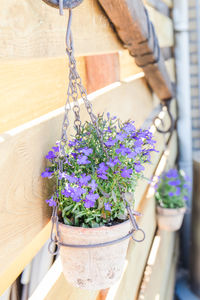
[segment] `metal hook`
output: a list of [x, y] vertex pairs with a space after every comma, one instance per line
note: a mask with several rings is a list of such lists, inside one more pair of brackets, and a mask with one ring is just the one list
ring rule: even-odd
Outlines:
[[165, 108], [166, 108], [166, 110], [168, 114], [170, 121], [170, 123], [169, 128], [168, 128], [165, 130], [160, 129], [156, 124], [156, 120], [159, 119], [157, 120], [163, 121], [158, 117], [160, 116], [156, 116], [153, 121], [153, 123], [155, 127], [158, 132], [163, 134], [170, 133], [174, 130], [174, 128], [175, 124], [174, 119], [169, 107], [170, 105], [170, 101], [172, 99], [170, 99], [168, 100], [167, 100], [162, 103], [161, 102], [162, 109]]

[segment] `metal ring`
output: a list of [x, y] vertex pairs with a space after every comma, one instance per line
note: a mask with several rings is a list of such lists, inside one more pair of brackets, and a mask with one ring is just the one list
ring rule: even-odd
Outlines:
[[168, 129], [164, 130], [158, 128], [155, 122], [158, 118], [161, 122], [162, 120], [158, 117], [160, 116], [156, 116], [153, 121], [153, 123], [155, 127], [158, 132], [164, 134], [172, 132], [174, 128], [174, 120], [172, 115], [169, 109], [169, 104], [165, 105], [162, 106], [167, 108], [167, 112], [170, 120], [170, 124]]
[[[57, 255], [59, 252], [59, 246], [57, 242], [53, 240], [51, 240], [48, 245], [48, 249], [49, 253], [53, 255]], [[57, 250], [51, 250], [53, 249], [51, 249], [52, 247], [53, 244], [55, 247], [55, 249], [56, 249], [56, 245], [57, 246]]]
[[[66, 9], [71, 9], [76, 7], [81, 4], [83, 0], [63, 0], [63, 8]], [[59, 0], [43, 0], [45, 3], [55, 8], [59, 8]]]
[[[139, 229], [133, 231], [132, 235], [132, 239], [136, 242], [140, 242], [144, 241], [145, 237], [145, 233], [141, 228], [137, 228]], [[142, 232], [143, 236], [141, 239], [137, 239], [134, 237], [134, 233], [138, 232], [138, 231]]]

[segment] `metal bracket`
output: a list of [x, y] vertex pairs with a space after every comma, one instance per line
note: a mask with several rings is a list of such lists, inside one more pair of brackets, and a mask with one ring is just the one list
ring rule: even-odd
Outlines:
[[60, 8], [61, 5], [60, 2], [63, 1], [63, 8], [66, 9], [71, 9], [76, 7], [84, 1], [82, 0], [60, 0], [62, 1], [58, 0], [43, 0], [45, 3], [55, 8]]

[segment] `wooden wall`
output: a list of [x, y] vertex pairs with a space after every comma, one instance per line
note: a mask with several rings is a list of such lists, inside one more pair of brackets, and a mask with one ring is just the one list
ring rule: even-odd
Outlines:
[[[60, 137], [68, 79], [68, 63], [65, 54], [64, 38], [67, 16], [59, 17], [57, 11], [47, 6], [41, 1], [29, 1], [3, 0], [0, 15], [0, 29], [2, 33], [0, 56], [1, 61], [0, 80], [0, 179], [0, 234], [1, 238], [0, 251], [0, 294], [5, 291], [35, 256], [48, 239], [50, 232], [50, 212], [44, 201], [51, 191], [51, 187], [47, 187], [47, 180], [42, 180], [40, 175], [46, 164], [44, 157], [50, 148]], [[96, 0], [84, 0], [83, 4], [74, 11], [73, 29], [78, 69], [88, 92], [96, 113], [108, 111], [124, 120], [132, 118], [138, 127], [148, 124], [155, 135], [159, 152], [154, 154], [153, 162], [146, 170], [144, 175], [148, 178], [160, 173], [165, 167], [173, 166], [176, 158], [177, 144], [176, 133], [166, 136], [167, 151], [162, 134], [157, 133], [152, 123], [152, 112], [156, 113], [159, 101], [152, 92], [146, 80], [142, 69], [136, 66], [134, 58], [129, 55], [117, 38], [113, 29]], [[106, 291], [84, 291], [71, 287], [65, 280], [62, 274], [59, 260], [56, 261], [33, 294], [31, 299], [38, 299], [45, 284], [46, 288], [42, 299], [76, 300], [80, 298], [87, 300], [116, 300], [149, 299], [150, 295], [162, 292], [161, 299], [172, 299], [173, 292], [166, 298], [166, 286], [170, 280], [173, 291], [174, 277], [176, 261], [171, 255], [170, 261], [172, 268], [167, 267], [166, 248], [173, 252], [176, 239], [174, 235], [156, 231], [156, 224], [154, 194], [147, 181], [141, 181], [136, 191], [137, 209], [144, 214], [139, 220], [140, 226], [146, 231], [146, 240], [141, 244], [136, 244], [130, 241], [126, 268], [120, 282], [115, 286]], [[153, 1], [145, 1], [156, 30], [161, 47], [173, 47], [173, 22], [169, 16], [154, 8]], [[146, 280], [144, 276], [155, 235], [160, 237], [160, 247], [157, 253], [157, 259], [151, 273], [151, 284], [141, 285]], [[174, 58], [170, 57], [165, 63], [172, 81], [175, 81]], [[166, 268], [164, 286], [161, 279], [157, 285], [155, 279], [159, 273], [158, 267], [160, 259], [163, 263], [163, 268]], [[81, 114], [84, 121], [88, 117], [85, 108], [81, 106]], [[176, 117], [176, 103], [173, 99], [172, 110]], [[165, 7], [171, 9], [171, 1], [165, 0]], [[163, 112], [160, 116], [168, 123], [167, 115]]]

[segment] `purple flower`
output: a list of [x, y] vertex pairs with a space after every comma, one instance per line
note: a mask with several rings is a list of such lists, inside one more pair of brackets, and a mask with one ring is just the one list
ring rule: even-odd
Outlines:
[[135, 171], [138, 173], [144, 170], [145, 169], [144, 166], [141, 165], [139, 161], [138, 163], [135, 163], [135, 164], [134, 168], [135, 166]]
[[73, 147], [77, 145], [78, 144], [78, 140], [76, 139], [73, 141], [69, 141], [69, 144], [68, 142], [69, 147]]
[[108, 177], [106, 176], [108, 168], [108, 166], [106, 166], [104, 162], [103, 162], [99, 164], [99, 168], [97, 170], [98, 177], [104, 179], [108, 179]]
[[116, 139], [113, 139], [110, 137], [107, 142], [103, 143], [108, 147], [114, 146], [117, 141]]
[[75, 202], [79, 202], [81, 199], [82, 194], [86, 193], [86, 189], [81, 188], [79, 187], [75, 187], [74, 189], [73, 187], [73, 192], [71, 194], [72, 200]]
[[94, 207], [95, 203], [95, 202], [99, 197], [99, 195], [97, 194], [91, 194], [91, 193], [87, 195], [85, 200], [83, 201], [86, 203], [83, 205], [87, 208]]
[[55, 152], [59, 152], [59, 146], [54, 146], [56, 147], [52, 147], [52, 148], [54, 151]]
[[127, 148], [123, 145], [121, 143], [120, 148], [116, 149], [115, 153], [116, 152], [118, 154], [122, 153], [120, 154], [124, 156], [127, 154], [131, 153], [131, 149]]
[[111, 205], [108, 201], [107, 203], [104, 203], [105, 210], [110, 211], [111, 211], [111, 209], [112, 203]]
[[55, 159], [56, 157], [55, 153], [53, 151], [49, 151], [47, 155], [46, 154], [46, 159], [51, 160], [51, 159]]
[[135, 132], [136, 129], [134, 125], [132, 123], [134, 122], [130, 123], [127, 123], [123, 128], [123, 130], [129, 134], [133, 132]]
[[75, 160], [77, 157], [77, 153], [73, 152], [71, 154]]
[[181, 184], [181, 182], [178, 178], [177, 180], [171, 181], [170, 181], [167, 183], [171, 186], [177, 186]]
[[64, 174], [63, 177], [67, 179], [70, 183], [75, 183], [79, 180], [78, 179], [73, 173], [72, 175]]
[[184, 196], [184, 200], [187, 201], [189, 200], [189, 197], [188, 196]]
[[170, 197], [174, 196], [174, 193], [173, 192], [169, 192], [168, 194]]
[[86, 147], [81, 150], [81, 151], [84, 155], [88, 156], [93, 153], [93, 149]]
[[127, 169], [127, 167], [123, 168], [125, 169], [121, 169], [122, 173], [121, 171], [121, 176], [124, 178], [130, 178], [132, 173], [133, 173], [133, 170], [131, 169]]
[[46, 202], [50, 207], [55, 206], [56, 206], [56, 202], [53, 198], [53, 195], [51, 198], [46, 200]]
[[79, 165], [83, 165], [88, 164], [91, 162], [89, 161], [87, 156], [83, 155], [84, 156], [79, 156], [77, 162]]
[[176, 178], [178, 175], [178, 171], [175, 169], [171, 169], [166, 173], [166, 177], [170, 178], [173, 177], [171, 178]]
[[110, 167], [112, 168], [113, 167], [118, 163], [121, 163], [117, 156], [113, 159], [110, 158], [110, 159], [106, 164]]
[[41, 173], [41, 175], [43, 178], [47, 178], [45, 177], [50, 178], [52, 176], [53, 172], [49, 171], [49, 170], [47, 167], [44, 172]]
[[62, 190], [61, 193], [63, 195], [67, 198], [71, 197], [71, 196], [74, 191], [74, 189], [72, 187], [68, 186], [64, 189], [66, 190]]
[[110, 114], [111, 113], [107, 112], [107, 118], [110, 119]]
[[98, 185], [94, 179], [93, 179], [89, 185], [91, 187], [91, 191], [94, 192], [98, 186]]
[[91, 180], [91, 176], [90, 175], [86, 175], [85, 172], [79, 180], [80, 185], [82, 186], [83, 185], [87, 185], [90, 180]]
[[133, 151], [131, 152], [127, 155], [128, 157], [129, 158], [134, 159], [137, 155], [137, 153]]
[[127, 138], [127, 134], [123, 132], [121, 132], [116, 135], [116, 139], [122, 141], [126, 138]]

